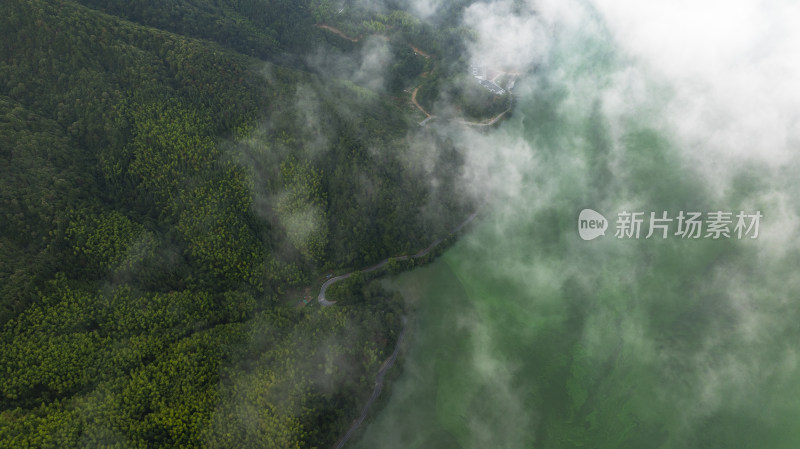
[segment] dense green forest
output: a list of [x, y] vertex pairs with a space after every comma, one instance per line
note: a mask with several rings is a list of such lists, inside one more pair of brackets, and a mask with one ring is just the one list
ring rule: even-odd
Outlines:
[[[133, 447], [327, 447], [336, 441], [370, 392], [374, 374], [393, 346], [404, 311], [401, 301], [374, 282], [353, 282], [337, 293], [352, 299], [334, 307], [293, 307], [294, 292], [311, 287], [326, 270], [360, 267], [392, 255], [414, 253], [463, 219], [473, 206], [454, 192], [459, 165], [457, 150], [430, 130], [419, 130], [413, 111], [398, 93], [416, 83], [432, 63], [408, 49], [410, 44], [431, 52], [443, 68], [463, 57], [453, 42], [464, 32], [453, 23], [425, 24], [399, 8], [388, 14], [352, 7], [342, 14], [328, 1], [190, 0], [168, 1], [6, 0], [0, 22], [0, 279], [0, 448]], [[379, 33], [393, 64], [382, 85], [348, 77], [342, 66], [363, 52], [367, 41], [352, 42], [313, 25], [328, 22], [358, 36]], [[432, 170], [408, 162], [409, 145], [422, 145], [435, 157]], [[426, 176], [437, 176], [438, 184], [425, 183]]]

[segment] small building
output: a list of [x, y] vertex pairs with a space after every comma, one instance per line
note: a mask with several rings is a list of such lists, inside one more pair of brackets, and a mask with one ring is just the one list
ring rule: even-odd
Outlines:
[[470, 66], [470, 71], [473, 77], [474, 77], [479, 80], [485, 80], [486, 78], [486, 68], [482, 66]]
[[505, 90], [493, 82], [492, 81], [484, 80], [479, 80], [479, 82], [482, 86], [496, 95], [503, 95], [505, 92]]

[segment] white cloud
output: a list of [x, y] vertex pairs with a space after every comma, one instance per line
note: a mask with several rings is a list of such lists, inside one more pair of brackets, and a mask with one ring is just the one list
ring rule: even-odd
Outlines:
[[704, 1], [637, 2], [630, 0], [597, 0], [597, 6], [621, 48], [649, 68], [655, 76], [674, 88], [675, 96], [665, 116], [678, 131], [684, 151], [710, 175], [729, 179], [732, 166], [718, 162], [766, 163], [770, 168], [778, 167], [794, 159], [800, 130], [800, 89], [795, 82], [800, 76], [800, 32], [800, 4], [784, 1]]
[[497, 67], [528, 69], [541, 60], [546, 51], [548, 40], [546, 27], [540, 22], [540, 18], [535, 12], [533, 1], [517, 2], [505, 0], [486, 4], [482, 2], [472, 4], [464, 11], [464, 24], [477, 32], [477, 40], [470, 45], [472, 63]]
[[353, 76], [353, 81], [374, 90], [382, 90], [384, 86], [385, 82], [386, 69], [390, 66], [391, 58], [388, 43], [386, 38], [381, 36], [371, 36], [366, 38], [361, 51], [361, 63], [359, 68], [355, 72]]
[[423, 19], [427, 19], [435, 14], [439, 9], [442, 6], [443, 0], [411, 0], [409, 3], [410, 9], [415, 15]]

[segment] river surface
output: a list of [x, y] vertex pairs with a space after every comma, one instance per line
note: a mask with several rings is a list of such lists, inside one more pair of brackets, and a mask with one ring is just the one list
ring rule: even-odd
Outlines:
[[[646, 71], [621, 55], [601, 27], [579, 27], [582, 31], [558, 38], [540, 71], [519, 82], [515, 112], [498, 130], [471, 140], [493, 143], [474, 150], [467, 163], [485, 164], [489, 179], [483, 180], [494, 197], [470, 231], [436, 262], [389, 281], [404, 295], [411, 308], [405, 347], [381, 408], [372, 413], [352, 448], [750, 448], [800, 448], [800, 253], [797, 248], [798, 184], [794, 156], [785, 169], [765, 161], [721, 155], [709, 166], [703, 166], [704, 141], [687, 139], [674, 116], [676, 86], [649, 78]], [[759, 238], [720, 237], [680, 238], [672, 221], [667, 238], [645, 238], [651, 211], [676, 219], [680, 211], [731, 211], [734, 226], [738, 212], [762, 213]], [[604, 214], [610, 223], [606, 235], [587, 242], [578, 236], [578, 213], [588, 207]], [[646, 215], [640, 238], [615, 238], [615, 222], [622, 211], [643, 211]], [[712, 120], [706, 132], [709, 145], [727, 126]], [[490, 162], [479, 157], [493, 150]]]

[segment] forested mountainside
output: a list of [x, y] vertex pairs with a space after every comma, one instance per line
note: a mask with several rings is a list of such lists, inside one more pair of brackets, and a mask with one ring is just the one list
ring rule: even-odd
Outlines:
[[[328, 308], [295, 308], [291, 293], [312, 287], [325, 270], [355, 267], [426, 246], [467, 215], [472, 206], [453, 191], [460, 164], [456, 148], [430, 130], [422, 130], [402, 91], [422, 81], [422, 70], [433, 70], [425, 82], [439, 82], [460, 56], [456, 43], [465, 32], [451, 23], [426, 24], [390, 4], [383, 13], [321, 1], [153, 0], [119, 1], [5, 0], [0, 21], [0, 187], [0, 447], [30, 448], [111, 447], [324, 447], [335, 442], [369, 393], [375, 372], [392, 349], [403, 313], [400, 301], [374, 283], [354, 287], [351, 302]], [[363, 69], [376, 40], [389, 70]], [[345, 39], [315, 24], [339, 25], [358, 39]], [[433, 53], [438, 65], [411, 49], [412, 45]], [[411, 157], [426, 154], [424, 163]]]

